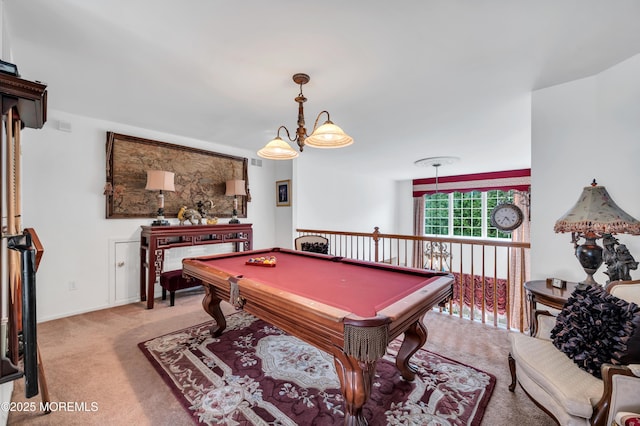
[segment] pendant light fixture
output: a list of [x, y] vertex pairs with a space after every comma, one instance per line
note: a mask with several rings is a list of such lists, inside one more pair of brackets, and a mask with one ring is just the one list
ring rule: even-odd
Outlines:
[[[303, 105], [307, 99], [302, 92], [302, 86], [310, 81], [310, 77], [306, 74], [302, 73], [293, 74], [293, 81], [300, 86], [300, 92], [295, 100], [298, 104], [298, 116], [296, 133], [295, 138], [292, 138], [288, 129], [284, 125], [278, 128], [276, 138], [270, 141], [266, 146], [259, 150], [257, 154], [263, 158], [277, 160], [286, 160], [296, 158], [299, 154], [285, 141], [280, 136], [280, 131], [284, 130], [288, 138], [292, 142], [296, 142], [301, 153], [305, 145], [317, 148], [338, 148], [345, 147], [353, 143], [353, 139], [344, 132], [341, 128], [330, 121], [330, 117], [328, 111], [321, 111], [317, 117], [311, 134], [307, 136], [307, 131], [305, 127], [304, 109]], [[322, 125], [318, 127], [318, 123], [322, 114], [326, 114], [326, 121]]]

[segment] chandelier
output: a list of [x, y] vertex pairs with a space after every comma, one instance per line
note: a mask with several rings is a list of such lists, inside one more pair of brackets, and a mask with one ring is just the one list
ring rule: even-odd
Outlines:
[[[293, 74], [293, 81], [300, 86], [300, 92], [295, 100], [298, 104], [298, 117], [295, 138], [292, 138], [288, 129], [284, 126], [280, 126], [277, 131], [277, 136], [264, 147], [257, 152], [259, 156], [267, 159], [280, 160], [286, 160], [296, 158], [299, 154], [284, 140], [280, 136], [280, 131], [284, 130], [288, 138], [292, 142], [296, 142], [301, 153], [306, 145], [317, 148], [338, 148], [345, 147], [353, 143], [353, 139], [345, 133], [341, 128], [330, 121], [330, 117], [328, 111], [321, 111], [316, 118], [312, 132], [309, 136], [305, 127], [304, 109], [303, 104], [307, 101], [302, 92], [302, 86], [310, 81], [310, 77], [306, 74], [302, 73]], [[322, 114], [326, 114], [327, 118], [323, 125], [318, 127], [318, 123]]]

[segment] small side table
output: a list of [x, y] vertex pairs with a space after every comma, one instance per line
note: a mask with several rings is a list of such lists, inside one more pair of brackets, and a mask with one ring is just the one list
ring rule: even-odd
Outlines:
[[578, 284], [574, 282], [567, 282], [564, 289], [554, 287], [545, 280], [534, 280], [525, 282], [524, 287], [527, 293], [527, 297], [529, 302], [529, 314], [530, 334], [534, 335], [536, 331], [535, 313], [537, 308], [537, 303], [556, 309], [561, 310], [571, 294], [572, 294]]

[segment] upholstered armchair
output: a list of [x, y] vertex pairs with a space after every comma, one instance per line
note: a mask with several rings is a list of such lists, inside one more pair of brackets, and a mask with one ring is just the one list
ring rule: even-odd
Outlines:
[[[621, 426], [634, 425], [632, 426], [640, 425], [640, 364], [621, 367], [609, 365], [603, 366], [602, 371], [604, 386], [604, 393], [599, 403], [605, 406], [609, 404], [606, 424], [599, 421], [604, 419], [606, 413], [604, 409], [599, 409], [600, 416], [596, 416], [594, 420], [594, 424], [614, 425]], [[630, 422], [635, 419], [635, 423]]]
[[615, 414], [612, 426], [636, 426], [640, 425], [640, 413], [624, 412], [619, 412]]
[[[535, 337], [514, 332], [509, 335], [511, 346], [509, 361], [512, 379], [509, 389], [513, 392], [517, 383], [533, 401], [561, 425], [612, 425], [617, 412], [640, 412], [640, 334], [640, 280], [634, 281], [619, 281], [608, 285], [606, 291], [594, 288], [592, 293], [583, 298], [575, 292], [557, 317], [546, 311], [536, 311], [535, 316]], [[587, 321], [592, 317], [592, 323], [581, 328], [588, 334], [601, 323], [603, 327], [616, 329], [618, 344], [612, 355], [600, 355], [600, 343], [583, 345], [581, 352], [571, 347], [578, 338], [572, 332], [580, 328], [579, 321], [572, 317], [573, 312], [581, 312]], [[602, 321], [602, 310], [605, 318], [611, 312], [619, 310], [625, 315], [625, 320], [615, 317]], [[598, 300], [597, 291], [603, 294], [603, 300]]]

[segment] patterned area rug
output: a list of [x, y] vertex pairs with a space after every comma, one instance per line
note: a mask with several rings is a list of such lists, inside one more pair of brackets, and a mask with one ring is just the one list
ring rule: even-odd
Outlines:
[[[220, 338], [212, 338], [209, 333], [210, 322], [194, 326], [143, 342], [139, 346], [197, 424], [216, 425], [340, 425], [344, 420], [342, 397], [332, 357], [271, 325], [241, 311], [227, 317], [227, 328]], [[415, 380], [410, 383], [402, 379], [393, 362], [401, 341], [397, 339], [390, 344], [385, 357], [378, 362], [372, 395], [364, 407], [364, 414], [370, 425], [479, 425], [495, 384], [494, 376], [422, 349], [410, 359], [419, 370]]]

